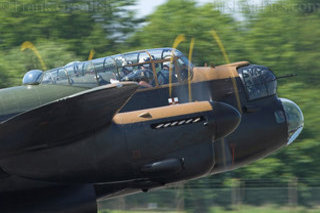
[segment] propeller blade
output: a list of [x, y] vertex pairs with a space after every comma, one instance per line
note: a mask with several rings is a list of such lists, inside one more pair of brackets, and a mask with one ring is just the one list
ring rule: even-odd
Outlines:
[[188, 86], [189, 98], [189, 102], [192, 102], [192, 97], [191, 82], [191, 69], [190, 71], [191, 67], [190, 64], [192, 60], [193, 49], [194, 47], [195, 40], [193, 37], [191, 40], [189, 52], [189, 56], [188, 60], [189, 58], [188, 73]]
[[38, 58], [41, 64], [42, 68], [43, 71], [47, 70], [47, 68], [40, 54], [37, 49], [34, 45], [34, 44], [28, 41], [24, 42], [21, 46], [21, 51], [23, 51], [27, 49], [31, 49], [35, 54]]
[[88, 60], [92, 60], [95, 54], [96, 53], [94, 49], [93, 48], [90, 52], [88, 59]]
[[173, 47], [172, 54], [171, 54], [172, 56], [170, 60], [169, 75], [169, 97], [172, 98], [172, 66], [174, 53], [174, 49], [176, 49], [179, 45], [182, 42], [186, 40], [184, 35], [183, 34], [179, 34], [181, 35], [178, 35], [174, 42]]
[[[220, 38], [215, 30], [212, 30], [211, 32], [213, 36], [213, 37], [216, 41], [221, 51], [224, 56], [225, 60], [227, 64], [230, 64], [230, 60], [222, 42]], [[235, 91], [235, 95], [237, 103], [237, 105], [238, 109], [241, 114], [243, 113], [242, 111], [240, 99], [239, 93], [236, 80], [235, 81], [235, 77], [232, 71], [231, 71], [229, 67], [228, 70], [231, 74], [232, 83]]]

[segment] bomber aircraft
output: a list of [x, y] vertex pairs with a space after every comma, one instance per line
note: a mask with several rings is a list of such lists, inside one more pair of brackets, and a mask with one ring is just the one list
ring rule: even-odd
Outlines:
[[172, 184], [232, 170], [262, 158], [293, 142], [302, 131], [304, 120], [301, 110], [294, 102], [277, 96], [277, 78], [269, 68], [243, 61], [214, 67], [195, 67], [179, 50], [172, 48], [158, 48], [125, 53], [83, 62], [73, 62], [61, 67], [47, 71], [33, 70], [24, 75], [22, 86], [9, 88], [0, 90], [0, 212], [66, 212], [70, 213], [97, 212], [97, 201], [139, 192], [165, 187]]

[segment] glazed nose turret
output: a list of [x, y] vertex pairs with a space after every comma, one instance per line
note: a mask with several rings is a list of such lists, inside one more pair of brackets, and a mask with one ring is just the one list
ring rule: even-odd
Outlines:
[[288, 145], [292, 143], [300, 134], [303, 128], [304, 124], [304, 117], [302, 112], [298, 105], [292, 101], [288, 99], [282, 98], [280, 98], [280, 100], [283, 106], [285, 112], [286, 120], [288, 128]]

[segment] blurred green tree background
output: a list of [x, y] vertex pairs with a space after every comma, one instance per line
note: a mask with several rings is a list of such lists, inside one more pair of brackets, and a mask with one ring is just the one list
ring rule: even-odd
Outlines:
[[123, 52], [140, 49], [171, 46], [177, 35], [184, 34], [188, 40], [178, 47], [184, 53], [188, 53], [189, 43], [192, 37], [196, 39], [193, 61], [195, 65], [213, 64], [217, 65], [225, 62], [219, 49], [210, 32], [213, 28], [218, 32], [232, 61], [247, 60], [253, 63], [267, 65], [279, 76], [287, 74], [299, 74], [293, 79], [279, 80], [279, 96], [290, 98], [300, 105], [305, 115], [305, 129], [297, 141], [287, 148], [283, 149], [269, 157], [244, 168], [225, 174], [215, 176], [209, 178], [290, 178], [294, 177], [316, 179], [320, 179], [320, 136], [319, 132], [320, 116], [319, 80], [320, 68], [320, 8], [317, 0], [278, 0], [262, 8], [252, 9], [246, 0], [239, 1], [242, 14], [241, 20], [236, 18], [231, 14], [222, 12], [218, 3], [199, 5], [194, 0], [169, 0], [164, 4], [158, 7], [154, 13], [144, 18], [137, 18], [132, 7], [136, 2], [135, 0], [77, 0], [58, 0], [54, 2], [33, 0], [21, 0], [0, 4], [0, 87], [5, 87], [19, 85], [23, 76], [28, 70], [41, 68], [39, 61], [30, 50], [20, 51], [21, 45], [25, 40], [34, 43], [49, 68], [62, 66], [71, 61], [87, 59], [91, 48], [96, 51], [95, 58]]

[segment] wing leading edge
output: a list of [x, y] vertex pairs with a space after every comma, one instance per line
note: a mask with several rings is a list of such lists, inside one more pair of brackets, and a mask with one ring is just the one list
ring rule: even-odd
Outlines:
[[25, 151], [49, 147], [65, 143], [72, 142], [75, 138], [96, 130], [111, 123], [113, 117], [131, 97], [139, 86], [135, 83], [127, 82], [103, 86], [81, 92], [52, 102], [16, 116], [0, 124], [0, 158]]

